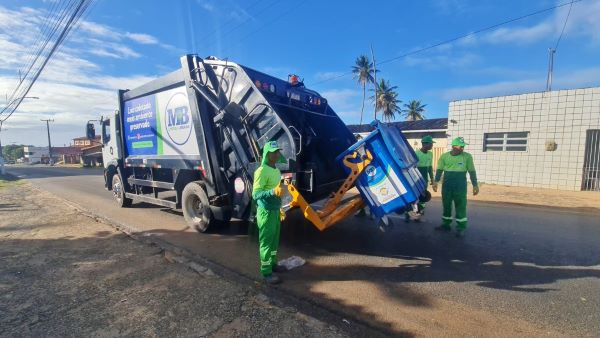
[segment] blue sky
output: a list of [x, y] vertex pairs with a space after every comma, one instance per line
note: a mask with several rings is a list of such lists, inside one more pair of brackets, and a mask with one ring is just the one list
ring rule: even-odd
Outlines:
[[[461, 1], [455, 0], [407, 1], [228, 0], [134, 1], [99, 0], [48, 66], [30, 94], [41, 99], [26, 101], [7, 122], [1, 136], [4, 144], [19, 143], [45, 144], [45, 126], [38, 119], [54, 118], [52, 129], [54, 145], [68, 144], [73, 137], [82, 136], [85, 121], [116, 109], [116, 89], [133, 88], [177, 68], [179, 56], [185, 53], [219, 56], [283, 78], [292, 73], [300, 74], [307, 86], [320, 92], [347, 123], [358, 123], [362, 92], [351, 76], [323, 81], [349, 72], [357, 55], [370, 54], [369, 45], [373, 45], [377, 60], [384, 60], [507, 20], [568, 1], [533, 0], [529, 1]], [[554, 46], [562, 28], [569, 6], [564, 6], [505, 26], [382, 65], [378, 76], [397, 86], [400, 98], [405, 102], [416, 98], [427, 104], [426, 118], [446, 117], [449, 100], [544, 90], [549, 46]], [[600, 86], [600, 0], [584, 0], [573, 5], [569, 21], [555, 57], [555, 89]], [[18, 81], [17, 70], [24, 67], [53, 1], [4, 0], [0, 6], [0, 94], [11, 91]], [[372, 106], [366, 105], [366, 121], [372, 116]]]

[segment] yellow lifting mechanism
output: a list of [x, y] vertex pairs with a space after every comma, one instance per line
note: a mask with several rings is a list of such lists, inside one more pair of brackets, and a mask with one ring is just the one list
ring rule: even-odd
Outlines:
[[[299, 207], [305, 218], [315, 225], [321, 231], [322, 231], [334, 224], [365, 207], [365, 203], [359, 194], [346, 201], [340, 206], [343, 197], [347, 191], [354, 187], [355, 181], [362, 172], [372, 161], [373, 157], [369, 150], [365, 150], [365, 154], [361, 156], [357, 150], [343, 158], [344, 165], [350, 169], [350, 173], [344, 182], [338, 190], [330, 195], [323, 208], [319, 210], [314, 210], [304, 198], [293, 184], [288, 180], [284, 182], [286, 184], [292, 200], [289, 205], [290, 208]], [[362, 161], [358, 162], [350, 162], [360, 157]]]

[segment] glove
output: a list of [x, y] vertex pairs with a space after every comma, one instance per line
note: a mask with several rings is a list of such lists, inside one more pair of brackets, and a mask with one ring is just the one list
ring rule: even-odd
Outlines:
[[437, 192], [438, 188], [438, 186], [437, 182], [432, 182], [432, 190], [435, 192]]
[[286, 217], [286, 213], [282, 210], [284, 209], [280, 209], [280, 221], [282, 222], [284, 221]]
[[273, 195], [279, 197], [281, 197], [283, 193], [283, 191], [281, 187], [281, 185], [279, 185], [273, 189]]
[[477, 196], [479, 192], [479, 188], [478, 186], [474, 186], [473, 189], [473, 193], [474, 197], [476, 194]]

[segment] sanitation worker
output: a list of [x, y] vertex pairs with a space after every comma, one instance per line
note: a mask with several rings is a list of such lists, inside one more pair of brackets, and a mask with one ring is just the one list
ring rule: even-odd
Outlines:
[[442, 231], [451, 231], [452, 217], [452, 209], [453, 203], [455, 208], [456, 234], [457, 237], [463, 237], [467, 226], [467, 185], [466, 174], [468, 171], [473, 188], [473, 196], [479, 193], [475, 168], [471, 154], [464, 152], [465, 143], [463, 137], [457, 137], [451, 143], [452, 147], [451, 151], [443, 154], [438, 161], [435, 179], [433, 183], [433, 190], [437, 192], [437, 185], [443, 174], [442, 195], [443, 211], [442, 224], [434, 229]]
[[285, 272], [286, 268], [277, 264], [277, 252], [279, 244], [280, 228], [280, 214], [282, 190], [281, 183], [281, 171], [276, 167], [276, 163], [286, 163], [286, 160], [281, 153], [281, 149], [278, 145], [276, 141], [268, 141], [263, 149], [261, 165], [254, 173], [254, 177], [252, 197], [257, 202], [257, 224], [259, 232], [259, 250], [261, 266], [260, 271], [266, 283], [273, 285], [282, 282], [278, 276], [273, 274], [273, 272]]
[[[421, 142], [421, 148], [415, 152], [417, 156], [418, 160], [417, 168], [421, 174], [425, 182], [425, 186], [427, 186], [430, 179], [433, 185], [434, 178], [432, 165], [433, 161], [433, 155], [431, 151], [434, 142], [432, 136], [428, 135], [422, 137]], [[416, 214], [414, 211], [407, 211], [405, 214], [405, 219], [407, 222], [411, 220], [419, 221], [421, 216], [424, 215], [424, 212], [426, 204], [425, 202], [418, 202]]]

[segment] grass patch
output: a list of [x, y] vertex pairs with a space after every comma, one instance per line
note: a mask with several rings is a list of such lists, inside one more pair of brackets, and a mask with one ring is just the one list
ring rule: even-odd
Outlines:
[[22, 180], [14, 176], [10, 175], [0, 175], [0, 189], [11, 187], [18, 186], [25, 184], [26, 183]]

